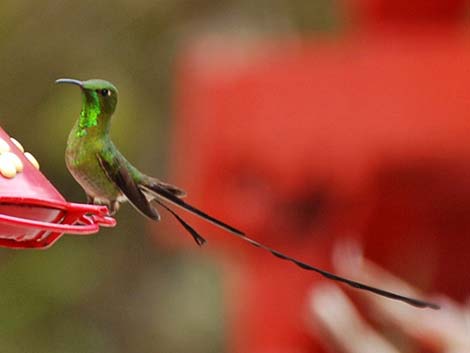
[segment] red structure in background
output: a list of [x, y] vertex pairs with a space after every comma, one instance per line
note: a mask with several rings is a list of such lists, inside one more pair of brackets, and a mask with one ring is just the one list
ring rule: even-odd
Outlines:
[[80, 234], [92, 234], [98, 232], [100, 226], [113, 227], [116, 223], [114, 219], [108, 216], [108, 210], [106, 206], [85, 205], [66, 202], [62, 196], [45, 177], [26, 157], [20, 147], [13, 142], [5, 131], [0, 128], [0, 141], [10, 154], [14, 154], [22, 167], [21, 172], [16, 175], [5, 176], [0, 173], [0, 246], [5, 247], [22, 249], [27, 248], [48, 248], [65, 233]]
[[[466, 1], [414, 0], [347, 1], [358, 31], [342, 39], [329, 40], [317, 38], [300, 45], [297, 41], [248, 45], [212, 40], [196, 42], [182, 55], [177, 81], [175, 145], [172, 154], [176, 159], [174, 166], [177, 182], [189, 191], [195, 204], [247, 232], [250, 236], [292, 255], [330, 270], [331, 244], [347, 236], [360, 239], [367, 257], [426, 291], [444, 294], [462, 301], [470, 294], [470, 274], [467, 269], [470, 250], [470, 99], [470, 46], [467, 35], [459, 29], [465, 16]], [[312, 336], [306, 321], [307, 295], [310, 288], [323, 278], [306, 273], [234, 240], [224, 240], [242, 267], [236, 281], [227, 273], [227, 301], [233, 320], [229, 326], [231, 353], [321, 352], [323, 345]], [[219, 242], [209, 238], [211, 247]]]

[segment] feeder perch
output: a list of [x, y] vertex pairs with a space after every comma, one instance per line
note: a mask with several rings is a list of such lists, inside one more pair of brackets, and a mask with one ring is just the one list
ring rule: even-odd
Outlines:
[[107, 207], [94, 205], [73, 203], [67, 202], [48, 180], [39, 170], [39, 165], [35, 158], [29, 153], [24, 151], [20, 143], [11, 137], [0, 127], [0, 246], [11, 248], [48, 248], [65, 233], [86, 235], [98, 232], [100, 226], [115, 227], [116, 221], [109, 215]]

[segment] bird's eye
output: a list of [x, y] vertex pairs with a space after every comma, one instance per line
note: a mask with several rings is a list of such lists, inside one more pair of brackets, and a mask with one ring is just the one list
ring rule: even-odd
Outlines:
[[101, 88], [100, 93], [103, 97], [109, 96], [111, 95], [111, 91], [107, 89], [102, 89]]

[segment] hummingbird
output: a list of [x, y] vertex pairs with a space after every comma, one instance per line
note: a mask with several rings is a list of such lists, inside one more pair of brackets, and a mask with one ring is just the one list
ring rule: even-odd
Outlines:
[[154, 221], [159, 221], [161, 217], [157, 208], [161, 207], [172, 215], [192, 237], [200, 247], [207, 241], [170, 206], [174, 206], [192, 214], [244, 240], [253, 246], [263, 249], [278, 258], [292, 263], [304, 270], [315, 272], [328, 279], [343, 283], [354, 288], [374, 293], [378, 295], [403, 302], [421, 308], [440, 309], [437, 304], [405, 296], [339, 276], [296, 259], [249, 238], [245, 233], [230, 225], [221, 221], [193, 206], [185, 201], [186, 192], [179, 187], [142, 173], [125, 158], [111, 140], [110, 135], [111, 120], [118, 102], [118, 90], [113, 84], [105, 80], [93, 79], [82, 81], [70, 78], [61, 78], [54, 81], [58, 84], [70, 84], [78, 86], [81, 90], [82, 106], [80, 114], [69, 134], [65, 154], [66, 166], [74, 178], [85, 191], [88, 203], [106, 205], [112, 216], [117, 212], [121, 203], [128, 201], [137, 211]]

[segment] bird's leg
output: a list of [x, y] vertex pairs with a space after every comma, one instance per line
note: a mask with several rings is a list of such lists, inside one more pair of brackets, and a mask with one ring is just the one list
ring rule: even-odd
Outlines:
[[87, 204], [103, 205], [107, 207], [109, 211], [109, 215], [112, 216], [116, 214], [120, 207], [120, 203], [118, 200], [110, 201], [104, 200], [88, 195], [87, 196]]
[[86, 196], [87, 200], [87, 203], [90, 204], [95, 204], [94, 199], [93, 197], [87, 194]]
[[111, 201], [107, 204], [109, 211], [110, 216], [112, 216], [116, 214], [120, 207], [120, 202], [116, 200], [112, 201]]

